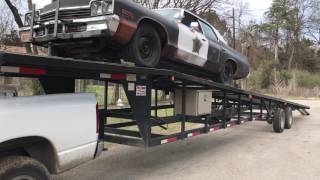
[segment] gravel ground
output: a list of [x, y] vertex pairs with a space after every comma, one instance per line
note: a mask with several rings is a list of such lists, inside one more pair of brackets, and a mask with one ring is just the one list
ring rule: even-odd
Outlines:
[[282, 134], [273, 133], [271, 126], [264, 122], [254, 122], [250, 123], [230, 129], [220, 131], [215, 134], [204, 135], [192, 138], [187, 140], [161, 146], [146, 150], [124, 146], [114, 146], [97, 159], [61, 175], [53, 177], [54, 180], [146, 180], [179, 180], [210, 179], [265, 180], [285, 180], [320, 179], [320, 101], [297, 101], [311, 106], [311, 116], [304, 117], [299, 114], [295, 113], [295, 124], [291, 130], [287, 130]]

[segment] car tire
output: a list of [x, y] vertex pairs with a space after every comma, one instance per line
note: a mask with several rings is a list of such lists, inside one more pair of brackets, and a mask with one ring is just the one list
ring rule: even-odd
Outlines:
[[292, 128], [293, 120], [292, 108], [290, 107], [286, 107], [285, 110], [285, 129], [290, 129]]
[[284, 131], [285, 125], [285, 111], [283, 109], [279, 108], [275, 110], [274, 115], [273, 122], [273, 126], [274, 132], [278, 133], [282, 133]]
[[129, 44], [127, 48], [127, 57], [129, 61], [134, 62], [139, 66], [149, 67], [153, 67], [152, 68], [157, 66], [160, 60], [162, 50], [160, 37], [158, 33], [155, 28], [154, 29], [151, 25], [145, 24], [141, 24], [143, 25], [140, 25], [135, 35], [132, 40]]
[[216, 82], [217, 82], [227, 85], [231, 85], [231, 86], [233, 85], [234, 71], [233, 63], [231, 61], [227, 61], [224, 63], [224, 67], [222, 71], [223, 72], [220, 72], [216, 77], [215, 76], [213, 80]]
[[22, 156], [11, 156], [0, 159], [0, 179], [3, 180], [10, 180], [15, 179], [20, 180], [18, 179], [35, 180], [49, 180], [49, 173], [45, 167], [39, 162], [31, 158]]

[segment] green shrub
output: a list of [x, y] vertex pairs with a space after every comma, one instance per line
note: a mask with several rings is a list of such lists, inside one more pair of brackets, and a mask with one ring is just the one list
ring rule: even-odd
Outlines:
[[296, 80], [299, 87], [302, 87], [312, 89], [316, 87], [320, 87], [320, 73], [312, 73], [305, 71], [297, 70], [292, 72], [291, 71], [291, 75], [296, 77]]

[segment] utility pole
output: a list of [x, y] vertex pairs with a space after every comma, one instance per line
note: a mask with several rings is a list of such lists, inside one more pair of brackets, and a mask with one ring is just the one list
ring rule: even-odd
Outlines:
[[232, 15], [233, 21], [233, 48], [236, 49], [236, 39], [235, 24], [235, 10], [233, 7], [233, 17]]
[[320, 46], [320, 28], [319, 31], [319, 36], [318, 43]]

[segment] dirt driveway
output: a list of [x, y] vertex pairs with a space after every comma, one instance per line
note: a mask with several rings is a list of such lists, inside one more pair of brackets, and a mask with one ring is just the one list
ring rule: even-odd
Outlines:
[[123, 146], [115, 146], [97, 159], [59, 176], [53, 177], [54, 180], [146, 180], [182, 180], [209, 179], [227, 180], [229, 179], [246, 180], [250, 179], [255, 180], [299, 180], [310, 179], [320, 180], [320, 101], [297, 101], [312, 106], [311, 116], [305, 118], [295, 113], [295, 122], [293, 129], [285, 131], [284, 134], [277, 134], [272, 132], [272, 127], [264, 122], [254, 122], [239, 126], [233, 129], [229, 129], [212, 134], [204, 135], [179, 142], [162, 146], [147, 150]]

